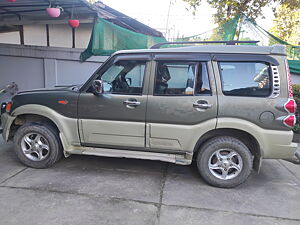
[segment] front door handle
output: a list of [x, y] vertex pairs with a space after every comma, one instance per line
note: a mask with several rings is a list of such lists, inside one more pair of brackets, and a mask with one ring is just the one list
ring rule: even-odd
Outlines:
[[207, 104], [209, 103], [205, 101], [198, 101], [194, 103], [193, 102], [193, 107], [197, 109], [208, 109], [212, 107], [212, 105], [211, 104]]
[[126, 100], [123, 102], [124, 106], [125, 104], [127, 108], [132, 109], [133, 109], [141, 104], [140, 102], [139, 102], [135, 99], [130, 99]]

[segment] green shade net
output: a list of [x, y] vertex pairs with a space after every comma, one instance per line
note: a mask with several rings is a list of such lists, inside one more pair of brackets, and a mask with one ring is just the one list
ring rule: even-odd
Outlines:
[[132, 31], [119, 26], [105, 20], [101, 18], [98, 18], [95, 23], [93, 29], [90, 41], [87, 49], [82, 53], [80, 57], [81, 61], [85, 61], [90, 57], [94, 55], [102, 56], [106, 56], [110, 55], [116, 51], [120, 50], [135, 49], [146, 49], [157, 43], [166, 42], [166, 39], [162, 37], [157, 37], [143, 34]]
[[289, 66], [291, 73], [300, 74], [300, 60], [288, 60]]
[[288, 43], [278, 38], [258, 25], [256, 22], [250, 19], [246, 16], [244, 14], [240, 14], [235, 17], [222, 25], [218, 27], [200, 34], [194, 35], [194, 36], [178, 38], [177, 41], [228, 41], [232, 40], [247, 41], [259, 41], [259, 45], [269, 46], [279, 44], [286, 46], [286, 52], [291, 72], [293, 73], [300, 74], [300, 46], [295, 46]]
[[204, 32], [203, 33], [187, 37], [178, 38], [176, 41], [227, 41], [234, 40], [240, 19], [241, 15], [237, 15], [232, 19], [225, 23], [223, 25], [208, 31]]

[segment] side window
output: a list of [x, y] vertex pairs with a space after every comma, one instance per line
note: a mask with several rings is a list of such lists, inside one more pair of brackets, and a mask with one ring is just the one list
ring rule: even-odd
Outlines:
[[209, 84], [206, 63], [188, 62], [158, 62], [157, 65], [154, 94], [157, 95], [183, 95], [206, 94], [210, 94], [210, 86]]
[[266, 63], [256, 62], [220, 62], [220, 71], [222, 83], [222, 87], [224, 95], [238, 96], [268, 97], [271, 93], [271, 80], [270, 65]]
[[207, 94], [211, 95], [211, 90], [209, 81], [209, 77], [206, 63], [202, 62], [203, 63], [199, 63], [198, 70], [198, 75], [196, 81], [196, 94]]
[[104, 93], [121, 94], [142, 94], [143, 83], [146, 61], [118, 61], [101, 74], [98, 78], [102, 80], [104, 89]]

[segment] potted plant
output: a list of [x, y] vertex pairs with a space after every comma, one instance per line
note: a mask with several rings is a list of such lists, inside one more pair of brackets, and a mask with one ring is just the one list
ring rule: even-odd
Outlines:
[[71, 16], [69, 20], [68, 21], [69, 25], [73, 28], [75, 28], [79, 27], [80, 23], [78, 19], [74, 19], [74, 5], [73, 5], [71, 13]]
[[48, 8], [46, 8], [46, 10], [48, 14], [50, 17], [54, 17], [55, 18], [60, 16], [61, 12], [62, 10], [63, 12], [63, 8], [59, 6], [53, 7], [51, 3], [51, 2], [50, 0], [50, 4]]
[[68, 21], [69, 25], [73, 28], [75, 28], [79, 27], [80, 24], [79, 20], [75, 19], [69, 19]]

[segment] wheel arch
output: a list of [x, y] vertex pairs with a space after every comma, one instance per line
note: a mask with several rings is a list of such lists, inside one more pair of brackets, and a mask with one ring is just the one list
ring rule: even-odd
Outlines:
[[[73, 145], [80, 145], [79, 135], [78, 130], [77, 118], [72, 118], [66, 117], [60, 114], [54, 110], [48, 107], [41, 105], [31, 104], [27, 104], [29, 105], [24, 105], [17, 108], [12, 112], [12, 116], [16, 117], [10, 127], [9, 133], [9, 137], [12, 138], [14, 133], [14, 129], [21, 125], [25, 122], [34, 122], [39, 120], [43, 120], [54, 127], [59, 133], [60, 138], [63, 144], [64, 149], [68, 148], [68, 146]], [[11, 127], [16, 126], [17, 127]]]
[[47, 123], [49, 125], [53, 128], [58, 132], [59, 135], [60, 131], [56, 123], [48, 117], [37, 114], [33, 114], [25, 113], [26, 114], [21, 114], [17, 115], [11, 125], [8, 137], [8, 140], [12, 140], [16, 132], [19, 128], [20, 127], [26, 123], [43, 122]]
[[248, 148], [254, 157], [253, 166], [253, 168], [257, 171], [259, 171], [261, 163], [262, 156], [262, 152], [259, 143], [254, 136], [247, 132], [243, 130], [228, 128], [220, 128], [213, 130], [209, 131], [200, 137], [196, 144], [194, 148], [194, 155], [197, 155], [195, 154], [203, 145], [203, 144], [212, 138], [220, 136], [228, 136], [236, 138], [242, 141]]

